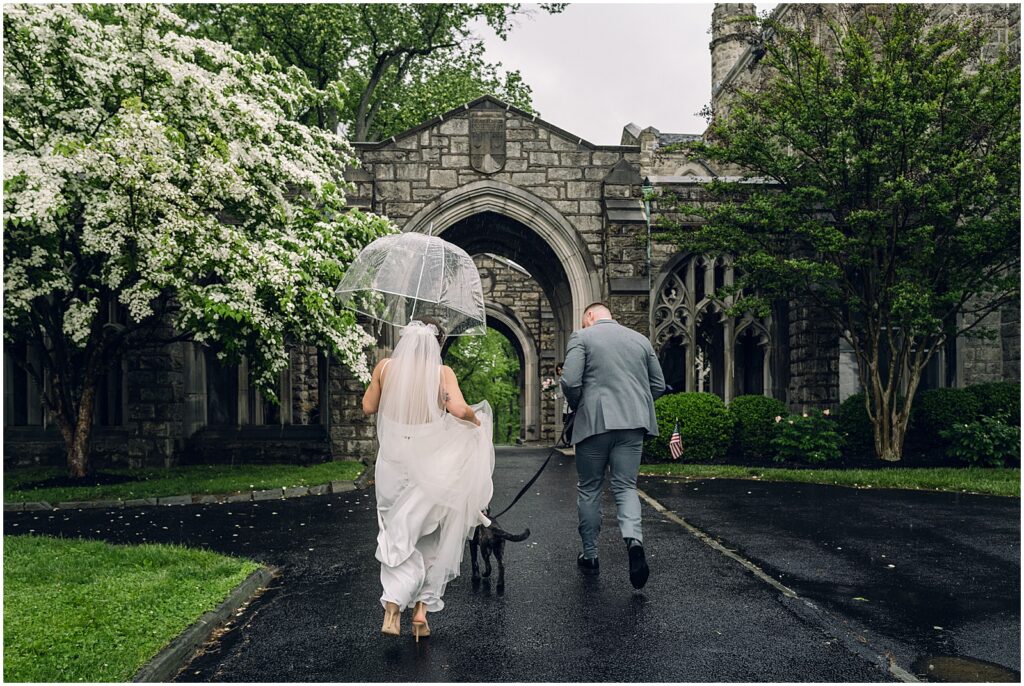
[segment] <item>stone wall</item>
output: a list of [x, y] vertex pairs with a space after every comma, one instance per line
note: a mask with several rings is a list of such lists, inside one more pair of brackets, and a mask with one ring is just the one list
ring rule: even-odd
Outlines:
[[[838, 401], [838, 332], [806, 307], [794, 302], [790, 311], [789, 332], [789, 402], [795, 408], [811, 404], [831, 406]], [[1018, 302], [990, 318], [986, 324], [998, 334], [995, 340], [965, 338], [958, 342], [960, 349], [961, 383], [969, 384], [1002, 379], [1020, 380], [1020, 306]], [[746, 12], [746, 6], [739, 4], [716, 4], [712, 22], [713, 98], [714, 109], [719, 113], [727, 111], [729, 86], [749, 86], [764, 76], [754, 52], [733, 27], [725, 20]], [[1020, 57], [1020, 5], [1015, 3], [986, 4], [948, 3], [927, 5], [934, 25], [953, 20], [978, 22], [986, 33], [987, 45], [983, 48], [982, 59], [993, 59], [1004, 46], [1018, 64]], [[636, 136], [641, 149], [644, 175], [672, 176], [684, 168], [696, 169], [705, 161], [691, 160], [681, 153], [666, 153], [659, 147], [657, 130], [645, 129]], [[827, 17], [834, 19], [860, 11], [860, 6], [851, 4], [801, 5], [790, 3], [777, 7], [776, 19], [794, 26], [806, 26]], [[740, 168], [718, 166], [712, 170], [716, 175], [741, 174]], [[657, 256], [667, 253], [655, 245], [655, 275], [661, 267]]]
[[[1002, 313], [997, 311], [987, 316], [978, 327], [978, 332], [986, 332], [986, 337], [977, 336], [961, 337], [957, 343], [961, 350], [963, 370], [962, 381], [964, 385], [971, 385], [1004, 380], [1004, 345], [1007, 353], [1011, 353], [1010, 349], [1014, 340], [1013, 332], [1007, 332], [1002, 319]], [[1019, 347], [1019, 329], [1016, 329], [1016, 342]], [[1019, 376], [1014, 376], [1012, 380], [1019, 380]], [[1017, 356], [1019, 369], [1019, 350]], [[1009, 334], [1003, 339], [1003, 333]], [[1012, 362], [1007, 367], [1013, 368]]]
[[789, 308], [788, 336], [789, 354], [789, 373], [788, 404], [793, 411], [800, 411], [809, 407], [836, 411], [839, 401], [839, 332], [832, 321], [815, 307], [798, 301], [791, 301]]
[[[587, 247], [598, 269], [602, 268], [603, 243], [602, 182], [615, 164], [624, 159], [635, 165], [639, 162], [639, 150], [632, 146], [595, 146], [526, 113], [487, 97], [469, 104], [467, 108], [430, 121], [407, 133], [380, 143], [355, 144], [362, 168], [373, 180], [374, 209], [404, 227], [410, 218], [444, 193], [476, 181], [485, 180], [509, 184], [547, 202], [571, 224]], [[505, 123], [505, 158], [501, 170], [490, 174], [473, 168], [470, 163], [470, 114], [477, 111], [503, 112]], [[545, 265], [522, 265], [531, 270]], [[434, 227], [436, 232], [446, 227]]]
[[306, 425], [319, 423], [320, 411], [320, 400], [318, 383], [319, 371], [319, 363], [317, 349], [312, 346], [297, 346], [290, 354], [291, 361], [290, 380], [291, 397], [281, 400], [285, 403], [291, 402], [292, 424]]
[[484, 254], [472, 256], [474, 261], [481, 273], [487, 277], [483, 286], [485, 301], [500, 304], [514, 311], [525, 325], [541, 357], [550, 359], [557, 354], [555, 347], [555, 335], [551, 307], [547, 297], [537, 282], [532, 276], [517, 269], [501, 258]]
[[[128, 410], [124, 427], [129, 435], [126, 447], [127, 460], [133, 466], [169, 466], [175, 463], [177, 454], [184, 445], [184, 353], [183, 344], [177, 343], [158, 348], [133, 351], [126, 356], [127, 368]], [[162, 334], [170, 337], [174, 333], [168, 326]]]
[[[53, 466], [62, 467], [67, 464], [67, 453], [62, 437], [55, 426], [51, 426], [46, 429], [35, 427], [5, 427], [3, 461], [5, 466]], [[90, 458], [93, 465], [101, 467], [114, 466], [126, 467], [131, 466], [161, 466], [161, 461], [129, 460], [126, 451], [126, 446], [132, 435], [125, 428], [96, 426], [92, 431]]]
[[709, 45], [712, 57], [712, 90], [713, 94], [725, 82], [728, 75], [749, 47], [748, 36], [752, 31], [749, 23], [735, 21], [740, 16], [756, 14], [756, 6], [752, 3], [716, 3], [713, 10], [711, 27], [712, 39]]
[[357, 379], [337, 360], [331, 360], [328, 365], [329, 409], [329, 420], [328, 435], [331, 457], [335, 460], [351, 459], [370, 464], [375, 462], [377, 451], [375, 420], [363, 414], [361, 403], [366, 386]]
[[1021, 378], [1020, 346], [1021, 324], [1020, 311], [1021, 313], [1020, 301], [1001, 308], [1001, 325], [1000, 340], [1002, 348], [1002, 369], [1001, 379], [1007, 381], [1020, 382]]
[[[389, 217], [401, 228], [442, 233], [449, 226], [409, 225], [415, 216], [438, 208], [444, 198], [457, 197], [460, 189], [479, 181], [508, 185], [545, 204], [571, 229], [566, 242], [579, 247], [582, 259], [600, 283], [605, 283], [605, 264], [609, 254], [605, 221], [605, 180], [621, 162], [629, 164], [635, 177], [640, 152], [636, 146], [596, 146], [533, 116], [486, 96], [384, 142], [355, 144], [361, 168], [347, 172], [360, 204]], [[522, 251], [496, 240], [489, 244], [485, 229], [463, 229], [476, 232], [467, 239], [481, 251], [510, 256], [537, 278], [532, 279], [492, 260], [487, 263], [494, 271], [494, 288], [487, 298], [516, 312], [527, 324], [537, 346], [540, 377], [552, 376], [569, 331], [578, 325], [566, 300], [571, 284], [561, 281], [567, 267], [555, 262], [549, 246]], [[490, 148], [496, 153], [490, 167], [474, 162], [470, 132], [483, 119], [504, 127]], [[539, 435], [527, 439], [552, 439], [560, 423], [560, 411], [551, 397], [543, 397]], [[332, 452], [344, 453], [359, 445], [365, 453], [370, 447], [339, 436], [332, 428]], [[627, 308], [644, 313], [632, 319], [645, 321], [647, 304], [642, 298], [631, 298]], [[625, 273], [625, 246], [615, 245], [612, 256], [617, 262], [616, 270]], [[527, 218], [523, 241], [544, 243]], [[594, 299], [606, 297], [607, 291], [589, 295]]]
[[[121, 410], [122, 424], [118, 426], [93, 425], [89, 455], [93, 465], [98, 467], [117, 466], [143, 467], [168, 466], [176, 464], [183, 444], [184, 376], [182, 343], [132, 351], [122, 360], [123, 386], [126, 392]], [[66, 449], [54, 419], [49, 418], [45, 426], [4, 427], [4, 464], [64, 465], [66, 461]], [[165, 326], [157, 335], [169, 335], [171, 330]]]
[[605, 215], [606, 236], [604, 257], [608, 286], [608, 302], [618, 322], [645, 335], [650, 335], [649, 313], [650, 305], [651, 273], [648, 225], [642, 192], [643, 177], [630, 165], [623, 163], [615, 168], [603, 182], [602, 192]]

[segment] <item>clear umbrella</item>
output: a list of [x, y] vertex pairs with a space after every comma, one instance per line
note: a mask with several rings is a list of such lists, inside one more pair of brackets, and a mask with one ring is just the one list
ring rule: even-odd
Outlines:
[[486, 331], [483, 295], [477, 266], [464, 250], [438, 237], [411, 232], [378, 238], [363, 249], [348, 269], [336, 291], [344, 305], [375, 319], [403, 327], [413, 320], [430, 317], [436, 320], [449, 336], [482, 335]]

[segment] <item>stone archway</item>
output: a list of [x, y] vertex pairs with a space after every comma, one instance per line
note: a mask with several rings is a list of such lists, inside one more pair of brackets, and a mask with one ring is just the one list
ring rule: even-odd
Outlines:
[[519, 437], [527, 441], [538, 440], [541, 436], [541, 426], [539, 354], [534, 340], [527, 326], [512, 309], [498, 303], [485, 302], [488, 327], [492, 327], [506, 337], [515, 347], [520, 358], [520, 403], [522, 423]]
[[587, 305], [601, 297], [602, 290], [598, 271], [590, 251], [575, 228], [549, 203], [537, 196], [504, 182], [493, 180], [479, 180], [448, 191], [425, 206], [404, 224], [403, 231], [414, 231], [442, 236], [456, 224], [476, 215], [490, 212], [512, 219], [526, 227], [541, 242], [549, 248], [557, 261], [557, 265], [524, 265], [531, 273], [555, 266], [564, 271], [567, 298], [561, 298], [555, 293], [555, 300], [565, 300], [551, 303], [561, 320], [560, 344], [564, 345], [571, 331], [581, 319]]
[[[501, 262], [486, 268], [494, 293], [483, 297], [511, 309], [528, 330], [536, 348], [537, 365], [523, 363], [524, 424], [530, 427], [539, 407], [539, 439], [551, 438], [559, 427], [557, 402], [540, 391], [543, 376], [552, 373], [587, 305], [595, 300], [612, 300], [627, 322], [646, 318], [647, 303], [634, 284], [646, 274], [637, 247], [643, 221], [638, 200], [642, 178], [635, 168], [641, 155], [636, 145], [596, 145], [487, 95], [383, 141], [353, 143], [360, 165], [344, 171], [350, 186], [349, 204], [387, 216], [405, 231], [441, 236], [478, 258]], [[492, 162], [482, 165], [473, 145], [479, 147], [482, 131], [491, 137], [485, 141]], [[492, 317], [495, 328], [506, 326], [509, 340], [519, 343], [515, 330]], [[349, 451], [349, 444], [335, 446], [332, 433], [332, 449]]]

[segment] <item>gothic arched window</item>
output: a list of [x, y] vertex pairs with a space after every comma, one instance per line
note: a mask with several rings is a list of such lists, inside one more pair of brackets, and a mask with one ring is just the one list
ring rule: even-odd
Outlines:
[[676, 261], [662, 277], [652, 308], [653, 342], [672, 392], [687, 391], [710, 392], [717, 394], [727, 402], [738, 395], [769, 393], [771, 388], [771, 320], [747, 316], [736, 318], [726, 315], [732, 297], [722, 290], [734, 283], [734, 270], [727, 260], [699, 255], [688, 255]]
[[247, 359], [243, 357], [240, 364], [229, 364], [219, 359], [214, 349], [192, 345], [189, 350], [186, 386], [186, 403], [188, 407], [186, 421], [188, 435], [203, 426], [217, 426], [319, 424], [323, 423], [320, 409], [321, 359], [316, 348], [308, 345], [297, 346], [291, 350], [289, 364], [279, 375], [276, 391], [278, 402], [273, 404], [251, 384]]

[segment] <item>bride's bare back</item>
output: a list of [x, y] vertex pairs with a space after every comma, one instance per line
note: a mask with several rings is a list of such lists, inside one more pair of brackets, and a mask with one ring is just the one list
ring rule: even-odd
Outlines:
[[[459, 386], [457, 377], [452, 369], [445, 365], [441, 365], [440, 397], [443, 401], [445, 409], [451, 414], [458, 418], [480, 424], [473, 410], [466, 402]], [[384, 380], [387, 374], [387, 367], [392, 358], [383, 358], [375, 367], [372, 374], [371, 381], [364, 394], [362, 401], [363, 412], [368, 416], [377, 413], [383, 392]]]

